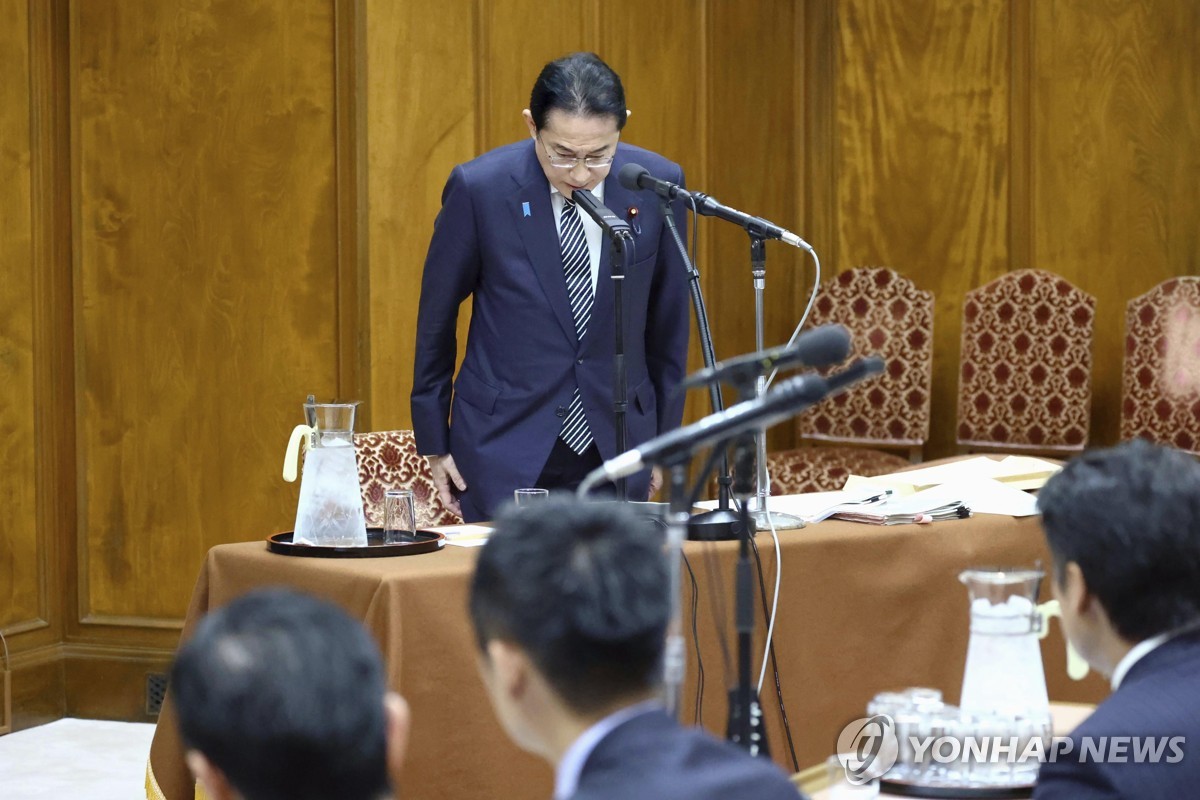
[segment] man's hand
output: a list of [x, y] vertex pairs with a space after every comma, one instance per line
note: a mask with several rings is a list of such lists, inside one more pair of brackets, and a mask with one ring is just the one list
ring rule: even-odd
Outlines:
[[663, 485], [663, 475], [660, 466], [653, 466], [651, 473], [650, 482], [649, 486], [648, 499], [653, 499]]
[[460, 492], [466, 490], [466, 483], [458, 470], [451, 454], [433, 456], [427, 456], [433, 479], [443, 506], [462, 517], [459, 501], [453, 492], [452, 486]]

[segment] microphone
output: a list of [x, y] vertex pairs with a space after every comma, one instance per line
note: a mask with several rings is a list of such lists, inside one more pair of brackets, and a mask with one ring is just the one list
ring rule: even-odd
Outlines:
[[713, 367], [695, 372], [683, 382], [682, 387], [688, 388], [718, 381], [736, 384], [743, 384], [777, 369], [799, 364], [814, 368], [829, 366], [844, 360], [850, 351], [851, 337], [847, 329], [841, 325], [827, 324], [810, 330], [800, 335], [793, 344], [755, 352], [717, 363]]
[[697, 213], [708, 216], [714, 216], [741, 226], [750, 233], [763, 239], [778, 239], [787, 244], [812, 252], [812, 246], [797, 235], [765, 219], [750, 215], [727, 206], [706, 194], [689, 192], [678, 185], [651, 175], [648, 170], [635, 163], [628, 163], [619, 170], [618, 179], [622, 186], [631, 190], [649, 190], [668, 200], [682, 198], [693, 202]]
[[572, 200], [592, 218], [600, 227], [608, 232], [612, 237], [632, 237], [631, 229], [628, 223], [623, 220], [606, 207], [589, 191], [585, 189], [574, 189], [572, 193]]
[[635, 163], [627, 163], [618, 171], [618, 181], [623, 187], [632, 191], [643, 190], [649, 190], [654, 192], [664, 199], [671, 200], [677, 197], [690, 198], [692, 194], [680, 186], [665, 180], [654, 177], [647, 169]]
[[852, 384], [883, 371], [885, 362], [877, 357], [869, 357], [856, 361], [840, 373], [824, 378], [818, 375], [807, 375], [791, 378], [761, 397], [741, 402], [718, 414], [712, 414], [691, 425], [670, 431], [609, 460], [589, 474], [578, 490], [581, 495], [601, 480], [613, 481], [633, 474], [651, 465], [665, 462], [701, 446], [728, 439], [753, 428], [767, 428], [789, 418], [799, 411], [813, 405], [828, 396], [842, 392]]

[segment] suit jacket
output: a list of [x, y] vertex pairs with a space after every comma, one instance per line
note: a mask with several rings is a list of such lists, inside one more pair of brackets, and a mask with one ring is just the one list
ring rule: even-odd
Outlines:
[[682, 726], [664, 711], [652, 711], [638, 716], [617, 727], [598, 743], [584, 764], [573, 800], [764, 800], [796, 800], [802, 796], [780, 769], [768, 760], [752, 757], [732, 744], [717, 739], [702, 730]]
[[[1200, 796], [1200, 631], [1173, 637], [1135, 663], [1116, 690], [1071, 736], [1074, 748], [1068, 753], [1042, 765], [1034, 800], [1093, 800], [1121, 798], [1149, 800]], [[1115, 737], [1185, 737], [1178, 744], [1184, 758], [1176, 763], [1135, 763], [1133, 744], [1122, 748], [1125, 763], [1097, 763], [1090, 756], [1085, 764], [1080, 761], [1082, 737], [1109, 737], [1105, 753]], [[1164, 761], [1176, 755], [1168, 743], [1163, 749]]]
[[[446, 186], [425, 265], [420, 298], [411, 409], [418, 452], [427, 455], [451, 453], [469, 488], [459, 497], [465, 520], [489, 519], [515, 488], [534, 485], [546, 463], [577, 384], [595, 441], [604, 459], [617, 456], [612, 405], [613, 361], [615, 332], [610, 240], [604, 236], [594, 303], [586, 336], [580, 344], [569, 304], [549, 185], [530, 140], [497, 149], [453, 169]], [[649, 151], [620, 143], [605, 187], [605, 205], [624, 218], [636, 207], [635, 253], [630, 255], [624, 282], [624, 346], [628, 377], [627, 444], [631, 448], [681, 423], [683, 394], [676, 391], [685, 371], [689, 330], [687, 275], [653, 195], [630, 192], [619, 185], [616, 175], [623, 164], [636, 161], [660, 178], [683, 183], [681, 167]], [[454, 378], [457, 353], [456, 328], [459, 306], [470, 296], [474, 303], [464, 359]], [[628, 481], [630, 498], [645, 499], [650, 475], [646, 471]], [[682, 235], [687, 227], [681, 208], [675, 214]]]

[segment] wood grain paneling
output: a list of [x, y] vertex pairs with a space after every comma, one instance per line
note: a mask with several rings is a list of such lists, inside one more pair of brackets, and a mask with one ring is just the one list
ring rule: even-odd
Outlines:
[[520, 112], [528, 107], [531, 89], [542, 67], [551, 60], [573, 51], [598, 49], [598, 17], [600, 0], [583, 0], [579, 2], [548, 4], [542, 0], [511, 0], [501, 3], [483, 1], [479, 3], [479, 49], [476, 55], [479, 67], [480, 153], [528, 137], [528, 132]]
[[1200, 273], [1200, 147], [1200, 53], [1195, 44], [1200, 26], [1200, 4], [1175, 0], [1111, 0], [1102, 3], [1085, 0], [1040, 0], [1032, 5], [1035, 15], [1032, 153], [1035, 267], [1057, 272], [1097, 297], [1093, 383], [1092, 442], [1113, 442], [1118, 436], [1124, 303], [1171, 276]]
[[[727, 205], [770, 220], [788, 229], [798, 229], [800, 220], [794, 181], [797, 137], [795, 126], [794, 4], [785, 0], [762, 0], [752, 14], [738, 4], [711, 2], [708, 113], [709, 163], [706, 191]], [[718, 360], [755, 350], [755, 298], [748, 235], [735, 225], [706, 218], [701, 224], [710, 231], [705, 291], [713, 326]], [[766, 278], [764, 298], [764, 345], [769, 347], [785, 343], [799, 320], [804, 305], [796, 305], [800, 288], [811, 284], [811, 263], [803, 252], [775, 241], [766, 243]], [[789, 448], [795, 440], [791, 425], [773, 428], [769, 441], [773, 449]]]
[[39, 576], [46, 564], [44, 548], [40, 546], [36, 514], [34, 385], [34, 297], [32, 177], [30, 33], [27, 0], [0, 0], [0, 99], [0, 628], [9, 631], [40, 624], [46, 612]]
[[118, 4], [77, 3], [74, 7], [76, 150], [78, 157], [77, 307], [80, 509], [79, 608], [82, 621], [177, 626], [202, 553], [218, 542], [258, 537], [292, 523], [296, 492], [278, 477], [283, 450], [306, 393], [333, 396], [338, 376], [334, 130], [333, 8], [330, 3], [187, 2], [169, 5], [145, 0]]
[[[366, 113], [368, 203], [370, 390], [368, 414], [374, 430], [411, 428], [409, 399], [412, 387], [414, 344], [423, 263], [445, 182], [453, 165], [474, 157], [479, 139], [477, 113], [475, 0], [455, 0], [434, 5], [371, 0], [366, 5]], [[469, 311], [465, 306], [460, 325], [460, 340], [464, 341]]]
[[[836, 244], [826, 255], [831, 273], [856, 265], [891, 265], [936, 296], [933, 419], [953, 420], [962, 295], [1009, 269], [1008, 232], [1010, 25], [1008, 0], [932, 0], [902, 4], [844, 0], [837, 5], [833, 161], [835, 165]], [[954, 440], [952, 424], [934, 425], [931, 451], [936, 452]]]

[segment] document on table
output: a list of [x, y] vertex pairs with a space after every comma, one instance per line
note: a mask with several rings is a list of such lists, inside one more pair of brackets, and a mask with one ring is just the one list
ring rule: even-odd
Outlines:
[[848, 490], [857, 490], [871, 488], [891, 488], [897, 495], [908, 495], [950, 482], [966, 479], [992, 480], [1017, 490], [1027, 490], [1040, 488], [1050, 476], [1060, 470], [1061, 466], [1041, 459], [1025, 456], [1010, 456], [999, 460], [983, 457], [967, 459], [920, 469], [908, 470], [885, 475], [868, 477], [852, 475], [843, 487]]
[[446, 544], [464, 547], [478, 547], [484, 545], [494, 529], [487, 526], [467, 524], [452, 526], [446, 526], [438, 529], [445, 537]]

